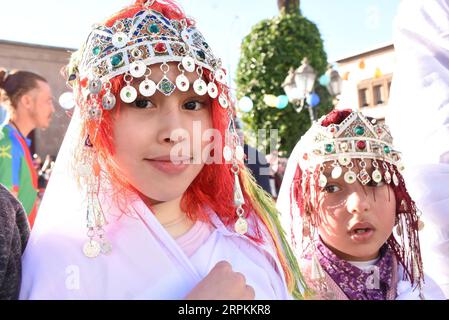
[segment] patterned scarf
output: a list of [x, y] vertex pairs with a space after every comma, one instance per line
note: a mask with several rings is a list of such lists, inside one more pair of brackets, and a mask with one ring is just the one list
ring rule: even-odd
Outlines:
[[396, 268], [395, 264], [394, 253], [385, 245], [381, 248], [379, 260], [370, 269], [365, 271], [360, 269], [348, 262], [339, 258], [325, 245], [320, 240], [317, 244], [316, 254], [323, 269], [346, 295], [351, 300], [386, 300], [388, 292], [392, 289], [393, 273], [394, 268]]

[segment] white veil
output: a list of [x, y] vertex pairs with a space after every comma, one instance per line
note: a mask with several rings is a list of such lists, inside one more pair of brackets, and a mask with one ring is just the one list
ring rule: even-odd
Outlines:
[[449, 0], [426, 1], [422, 0], [410, 0], [401, 2], [395, 24], [394, 41], [397, 58], [391, 92], [389, 112], [386, 119], [395, 139], [396, 144], [402, 151], [405, 166], [404, 177], [410, 194], [423, 214], [422, 219], [426, 225], [420, 236], [425, 271], [442, 286], [447, 297], [449, 296], [449, 127]]

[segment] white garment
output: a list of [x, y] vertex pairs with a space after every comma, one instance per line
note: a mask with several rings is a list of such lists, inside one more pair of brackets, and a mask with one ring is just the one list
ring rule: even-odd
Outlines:
[[396, 64], [392, 86], [389, 111], [386, 121], [390, 127], [398, 149], [402, 151], [405, 167], [404, 177], [410, 194], [423, 214], [422, 218], [426, 225], [420, 236], [425, 271], [442, 287], [449, 299], [449, 0], [406, 0], [401, 3], [395, 23], [394, 43], [396, 52]]
[[[101, 197], [102, 206], [109, 224], [105, 227], [106, 237], [112, 245], [112, 253], [92, 259], [88, 258], [82, 252], [83, 244], [88, 240], [85, 216], [85, 201], [71, 173], [71, 161], [75, 144], [80, 128], [79, 111], [76, 109], [59, 154], [23, 258], [22, 285], [20, 299], [182, 299], [207, 275], [217, 262], [224, 260], [229, 262], [235, 271], [243, 273], [249, 285], [254, 287], [257, 299], [290, 299], [283, 271], [266, 230], [262, 230], [269, 240], [264, 244], [259, 244], [226, 228], [221, 222], [215, 213], [209, 210], [209, 216], [216, 229], [205, 243], [189, 259], [173, 238], [168, 234], [142, 200], [136, 196], [129, 199], [131, 204], [126, 210], [126, 215], [107, 197]], [[254, 231], [254, 217], [249, 222], [249, 235]]]
[[349, 263], [354, 266], [363, 271], [367, 271], [371, 269], [379, 260], [380, 259], [379, 257], [377, 258], [372, 260], [364, 261], [346, 261]]
[[286, 286], [282, 269], [269, 245], [257, 245], [246, 238], [228, 230], [214, 213], [210, 213], [215, 229], [207, 241], [189, 259], [173, 239], [158, 222], [142, 202], [136, 202], [132, 205], [141, 213], [139, 218], [124, 216], [110, 223], [107, 234], [112, 243], [113, 250], [110, 255], [91, 259], [84, 256], [81, 249], [86, 237], [83, 232], [76, 236], [68, 236], [56, 229], [52, 232], [31, 239], [25, 253], [21, 294], [21, 299], [182, 299], [202, 280], [219, 261], [228, 261], [232, 266], [234, 271], [240, 272], [245, 275], [248, 284], [255, 289], [257, 299], [290, 299]]

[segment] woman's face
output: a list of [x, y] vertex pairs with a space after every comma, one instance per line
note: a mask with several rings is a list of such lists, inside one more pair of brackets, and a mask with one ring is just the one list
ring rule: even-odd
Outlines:
[[[322, 189], [319, 199], [319, 206], [321, 223], [318, 229], [321, 237], [325, 244], [341, 258], [350, 261], [362, 261], [374, 259], [378, 256], [379, 250], [391, 235], [395, 222], [396, 201], [393, 189], [382, 181], [378, 183], [371, 181], [368, 185], [364, 186], [358, 181], [352, 184], [348, 184], [344, 181], [343, 176], [336, 180], [331, 178], [332, 167], [328, 164], [325, 173], [328, 180], [326, 187]], [[369, 164], [366, 169], [369, 173], [373, 171]]]
[[[206, 160], [202, 158], [203, 150], [210, 145], [210, 141], [202, 141], [203, 133], [207, 130], [212, 128], [211, 111], [211, 101], [208, 95], [199, 96], [193, 91], [192, 84], [198, 77], [196, 73], [185, 73], [191, 83], [189, 92], [182, 92], [176, 89], [170, 96], [166, 96], [158, 91], [151, 97], [147, 98], [139, 94], [135, 102], [127, 104], [122, 102], [121, 109], [114, 114], [114, 133], [115, 149], [114, 160], [133, 187], [154, 202], [165, 202], [180, 198], [202, 169]], [[157, 84], [163, 78], [163, 73], [160, 69], [160, 65], [152, 65], [151, 70], [151, 79]], [[167, 76], [174, 84], [179, 73], [176, 63], [171, 63]], [[138, 90], [139, 82], [132, 85]]]

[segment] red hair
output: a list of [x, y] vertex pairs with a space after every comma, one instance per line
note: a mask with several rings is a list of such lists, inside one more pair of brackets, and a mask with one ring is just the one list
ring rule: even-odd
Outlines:
[[[383, 177], [386, 171], [383, 164], [389, 165], [398, 178], [399, 182], [398, 187], [392, 183], [389, 186], [393, 189], [396, 201], [396, 214], [397, 220], [405, 221], [399, 243], [392, 233], [387, 241], [388, 246], [392, 249], [398, 260], [405, 269], [404, 278], [408, 278], [413, 284], [420, 283], [423, 278], [423, 269], [418, 232], [419, 218], [417, 212], [418, 210], [415, 203], [411, 198], [407, 190], [404, 179], [396, 166], [383, 161], [377, 161]], [[296, 203], [299, 209], [301, 217], [309, 219], [314, 226], [318, 226], [321, 221], [319, 213], [319, 193], [322, 191], [318, 184], [320, 171], [319, 164], [315, 169], [312, 174], [304, 174], [298, 163], [291, 187], [291, 192], [292, 196], [291, 203]], [[322, 122], [321, 125], [327, 127], [333, 124], [338, 125], [352, 113], [352, 109], [334, 110], [329, 113]], [[416, 274], [414, 272], [415, 263], [418, 268], [418, 279], [415, 279]], [[313, 191], [310, 183], [313, 178], [314, 186]], [[290, 211], [292, 222], [294, 219]], [[291, 226], [291, 231], [293, 235], [293, 226]]]

